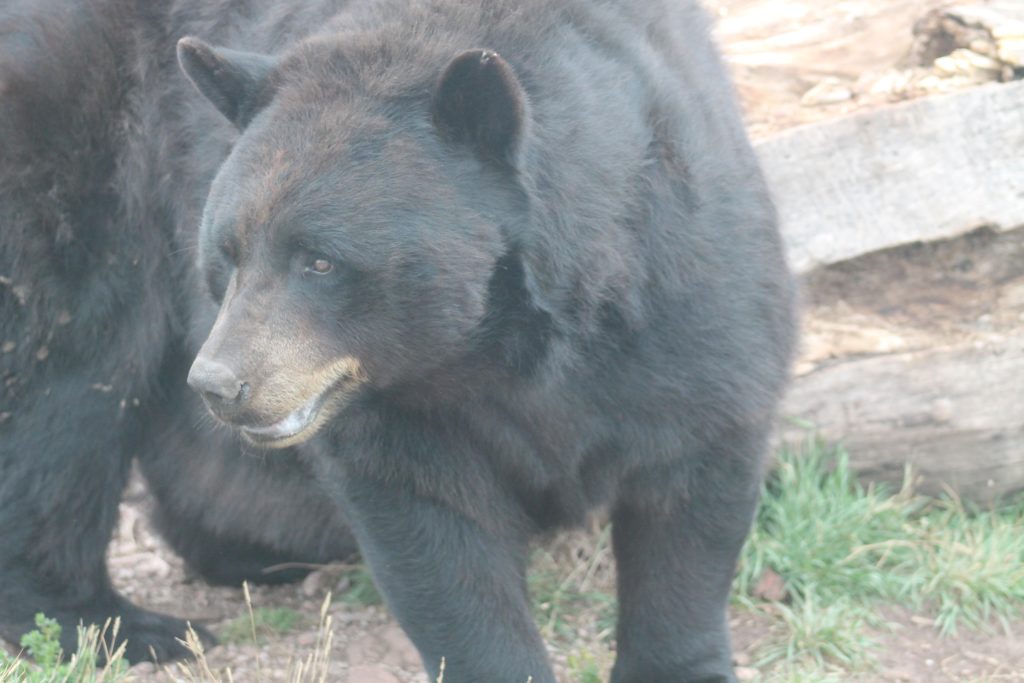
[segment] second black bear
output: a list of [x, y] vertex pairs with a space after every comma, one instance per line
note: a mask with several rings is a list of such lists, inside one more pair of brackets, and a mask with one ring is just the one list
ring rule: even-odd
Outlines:
[[180, 36], [195, 33], [227, 41], [241, 28], [272, 49], [269, 36], [293, 41], [315, 29], [325, 9], [315, 2], [291, 10], [264, 2], [261, 27], [229, 20], [231, 2], [140, 3], [133, 0], [14, 0], [0, 5], [0, 636], [16, 644], [40, 612], [60, 622], [65, 653], [76, 648], [76, 625], [119, 617], [129, 660], [184, 657], [185, 621], [137, 608], [113, 589], [104, 559], [133, 457], [138, 457], [156, 498], [158, 521], [169, 542], [200, 575], [217, 583], [295, 579], [296, 571], [265, 574], [264, 569], [286, 562], [321, 562], [350, 555], [355, 547], [333, 504], [315, 485], [307, 467], [295, 457], [251, 457], [255, 449], [214, 424], [185, 382], [189, 365], [216, 315], [194, 267], [196, 229], [207, 184], [230, 147], [235, 132], [192, 88], [177, 66], [175, 43]]

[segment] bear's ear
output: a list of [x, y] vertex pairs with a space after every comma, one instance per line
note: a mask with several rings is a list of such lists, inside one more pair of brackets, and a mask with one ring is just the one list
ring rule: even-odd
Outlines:
[[449, 63], [439, 80], [435, 91], [433, 107], [435, 124], [443, 136], [455, 142], [471, 144], [485, 158], [514, 165], [523, 139], [527, 120], [527, 101], [525, 92], [510, 65], [494, 51], [476, 49], [461, 53]]
[[196, 87], [218, 110], [240, 130], [245, 128], [251, 120], [269, 101], [272, 94], [269, 85], [269, 77], [276, 64], [276, 59], [263, 55], [213, 47], [195, 37], [184, 37], [177, 43], [177, 55], [181, 68]]

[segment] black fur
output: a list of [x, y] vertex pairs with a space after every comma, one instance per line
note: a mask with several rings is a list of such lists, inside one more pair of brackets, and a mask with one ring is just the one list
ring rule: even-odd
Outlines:
[[[262, 570], [283, 560], [318, 562], [350, 555], [354, 545], [325, 500], [311, 489], [306, 469], [285, 454], [251, 458], [230, 434], [213, 425], [183, 381], [196, 348], [189, 337], [204, 338], [214, 314], [194, 271], [195, 229], [206, 185], [229, 147], [232, 133], [176, 70], [171, 20], [156, 5], [124, 1], [78, 2], [24, 0], [0, 7], [0, 555], [0, 636], [16, 643], [40, 611], [62, 623], [64, 651], [74, 651], [76, 624], [120, 616], [129, 659], [170, 659], [187, 654], [176, 639], [184, 635], [185, 622], [139, 610], [114, 592], [103, 561], [133, 455], [139, 455], [160, 504], [158, 517], [172, 545], [203, 575], [220, 582], [273, 581], [288, 577]], [[189, 29], [228, 37], [217, 8], [206, 18], [196, 4]], [[283, 30], [290, 19], [277, 11], [273, 24]], [[185, 132], [202, 127], [208, 131], [200, 140]]]
[[240, 52], [223, 48], [215, 49], [194, 38], [185, 38], [178, 42], [178, 59], [182, 68], [197, 88], [220, 110], [222, 114], [240, 128], [247, 126], [253, 113], [261, 109], [272, 94], [265, 86], [267, 76], [275, 65], [274, 60], [266, 56]]
[[499, 161], [513, 161], [525, 132], [527, 117], [525, 95], [512, 69], [499, 55], [490, 50], [468, 50], [452, 60], [438, 81], [434, 98], [434, 120], [440, 131], [455, 142], [470, 142], [482, 156]]
[[[68, 131], [27, 119], [9, 125], [10, 107], [0, 95], [4, 143], [32, 141], [23, 156], [39, 177], [26, 178], [20, 195], [36, 199], [8, 210], [4, 185], [5, 222], [26, 226], [14, 238], [4, 234], [1, 267], [60, 292], [23, 254], [58, 258], [61, 230], [42, 212], [93, 218], [64, 232], [97, 234], [109, 244], [125, 275], [101, 290], [118, 294], [88, 324], [110, 333], [69, 336], [66, 349], [42, 366], [34, 352], [60, 315], [61, 296], [7, 295], [3, 333], [37, 337], [18, 348], [12, 371], [29, 378], [3, 428], [3, 468], [15, 473], [0, 483], [0, 591], [13, 584], [14, 603], [1, 602], [0, 622], [42, 603], [73, 605], [34, 588], [16, 570], [66, 560], [71, 539], [99, 559], [115, 510], [125, 459], [145, 444], [148, 470], [180, 546], [205, 563], [210, 530], [284, 554], [324, 550], [317, 538], [344, 537], [338, 513], [349, 523], [393, 612], [422, 653], [431, 678], [446, 658], [446, 681], [554, 681], [532, 618], [523, 577], [530, 538], [546, 530], [581, 523], [588, 509], [607, 505], [612, 517], [619, 574], [618, 683], [732, 680], [725, 605], [737, 554], [751, 522], [774, 407], [785, 382], [793, 341], [792, 295], [771, 204], [698, 3], [678, 0], [254, 0], [245, 12], [228, 11], [229, 3], [111, 4], [112, 18], [77, 7], [76, 26], [118, 27], [100, 49], [82, 30], [58, 49], [75, 53], [5, 59], [56, 73], [33, 77], [15, 103], [56, 96], [55, 111], [78, 117]], [[312, 380], [312, 371], [260, 356], [267, 343], [303, 348], [304, 356], [356, 357], [361, 371], [342, 377], [336, 415], [293, 450], [312, 468], [335, 509], [315, 499], [308, 509], [288, 506], [280, 529], [261, 535], [247, 512], [233, 518], [206, 493], [209, 476], [244, 480], [238, 490], [269, 485], [312, 491], [302, 471], [271, 472], [238, 465], [222, 438], [186, 429], [194, 409], [179, 393], [187, 359], [211, 329], [207, 286], [222, 313], [199, 357], [231, 369], [246, 389], [230, 404], [210, 405], [223, 420], [251, 429], [274, 422], [292, 409], [282, 396]], [[55, 268], [80, 293], [83, 279], [119, 272], [98, 267], [104, 250], [71, 249], [75, 276], [63, 260]], [[50, 514], [43, 501], [53, 490], [81, 506], [87, 491], [97, 519]], [[79, 406], [96, 378], [130, 367], [130, 382]], [[59, 169], [84, 188], [46, 203], [43, 178]], [[175, 44], [184, 35], [182, 67], [241, 132], [197, 96], [175, 68]], [[116, 93], [41, 89], [39, 83], [92, 79]], [[228, 462], [213, 473], [186, 455], [205, 449]], [[76, 164], [62, 164], [61, 149], [84, 149], [76, 135], [96, 142]], [[100, 74], [83, 73], [82, 53], [131, 43], [89, 62]], [[50, 402], [32, 402], [53, 382], [70, 386]], [[122, 396], [141, 399], [137, 415], [115, 413]], [[320, 524], [315, 533], [287, 545], [289, 530]], [[65, 443], [52, 427], [77, 423], [74, 444]], [[202, 207], [198, 273], [189, 265]], [[77, 196], [109, 210], [68, 211]], [[52, 535], [34, 554], [27, 539]], [[311, 274], [310, 263], [328, 262], [327, 274]], [[85, 602], [98, 593], [80, 581]]]

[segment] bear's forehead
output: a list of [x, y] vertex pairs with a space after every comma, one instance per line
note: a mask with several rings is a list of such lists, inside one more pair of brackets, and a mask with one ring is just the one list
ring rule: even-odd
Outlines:
[[287, 233], [355, 228], [366, 238], [366, 232], [416, 223], [416, 216], [440, 213], [457, 199], [455, 188], [446, 181], [442, 163], [416, 136], [378, 127], [356, 134], [344, 134], [331, 141], [306, 140], [291, 147], [274, 135], [257, 141], [242, 155], [228, 216], [223, 216], [242, 242]]
[[382, 166], [387, 174], [399, 173], [404, 169], [419, 172], [439, 162], [438, 146], [429, 133], [429, 116], [399, 118], [390, 116], [384, 111], [369, 111], [370, 104], [339, 102], [329, 106], [275, 107], [258, 129], [245, 135], [239, 143], [239, 159], [246, 172], [294, 182], [296, 178], [313, 176], [343, 170], [347, 173], [369, 178], [382, 176]]
[[340, 97], [363, 96], [373, 99], [408, 99], [411, 95], [429, 93], [453, 53], [451, 45], [438, 36], [420, 35], [402, 40], [389, 31], [363, 33], [359, 36], [319, 35], [302, 42], [283, 58], [278, 68], [278, 74], [285, 96], [300, 103]]

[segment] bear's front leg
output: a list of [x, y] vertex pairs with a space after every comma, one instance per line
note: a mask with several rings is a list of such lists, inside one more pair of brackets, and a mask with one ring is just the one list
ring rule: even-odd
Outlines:
[[[507, 519], [499, 520], [499, 529], [488, 529], [444, 503], [418, 496], [407, 486], [365, 478], [345, 477], [343, 502], [364, 556], [387, 603], [419, 651], [431, 681], [436, 679], [444, 659], [444, 683], [555, 683], [543, 643], [531, 615], [524, 574], [527, 548], [524, 535], [513, 533]], [[494, 508], [482, 515], [492, 519], [502, 503], [493, 500]]]
[[729, 593], [738, 557], [749, 531], [760, 490], [761, 457], [766, 443], [761, 431], [756, 433], [737, 434], [673, 466], [640, 472], [623, 487], [623, 495], [612, 513], [614, 551], [618, 570], [619, 614], [617, 632], [617, 657], [611, 683], [734, 683], [727, 613]]

